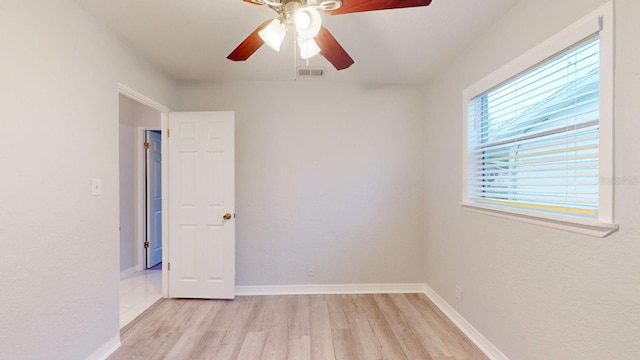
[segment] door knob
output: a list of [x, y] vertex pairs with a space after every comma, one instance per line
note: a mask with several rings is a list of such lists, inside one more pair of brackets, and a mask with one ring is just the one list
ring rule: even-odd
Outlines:
[[230, 220], [232, 216], [230, 213], [226, 213], [223, 217], [224, 220]]

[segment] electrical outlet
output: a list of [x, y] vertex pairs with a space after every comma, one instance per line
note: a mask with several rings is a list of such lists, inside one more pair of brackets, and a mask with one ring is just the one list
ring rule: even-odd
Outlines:
[[462, 290], [460, 286], [458, 285], [456, 285], [456, 297], [458, 300], [462, 300]]
[[309, 277], [313, 277], [314, 275], [314, 270], [313, 266], [308, 266], [307, 271], [307, 276]]

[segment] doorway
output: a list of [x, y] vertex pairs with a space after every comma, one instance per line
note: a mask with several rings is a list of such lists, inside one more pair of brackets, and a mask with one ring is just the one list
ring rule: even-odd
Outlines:
[[[139, 93], [123, 85], [119, 85], [119, 130], [120, 244], [120, 292], [119, 303], [121, 328], [166, 294], [166, 273], [164, 269], [160, 271], [148, 270], [158, 258], [157, 264], [161, 264], [163, 258], [162, 249], [163, 242], [162, 235], [167, 216], [162, 212], [165, 190], [161, 186], [164, 173], [162, 159], [163, 150], [161, 142], [163, 131], [166, 127], [168, 109]], [[149, 142], [149, 149], [157, 148], [157, 154], [149, 157], [151, 166], [147, 166], [146, 142]], [[155, 245], [147, 239], [148, 234], [156, 237]], [[147, 253], [147, 249], [154, 250], [155, 261]], [[152, 145], [154, 140], [147, 141], [148, 136], [157, 138], [157, 144]], [[147, 176], [148, 168], [153, 171], [153, 176]], [[154, 185], [147, 186], [148, 179], [154, 181]], [[151, 190], [152, 196], [147, 197], [147, 187]], [[147, 240], [150, 247], [145, 247]], [[152, 228], [148, 229], [148, 223]]]
[[[161, 237], [161, 229], [147, 229], [151, 223], [146, 213], [154, 207], [152, 199], [147, 197], [148, 180], [154, 180], [155, 175], [162, 176], [161, 169], [161, 148], [159, 143], [161, 124], [161, 112], [126, 96], [120, 94], [119, 101], [119, 134], [120, 206], [120, 252], [121, 272], [125, 272], [124, 276], [144, 270], [154, 265], [147, 262], [146, 245], [149, 241], [148, 235], [157, 233]], [[147, 153], [151, 153], [152, 161], [157, 161], [158, 168], [154, 170], [153, 176], [147, 176]], [[153, 141], [153, 148], [146, 149], [147, 135], [157, 137], [158, 141]], [[161, 202], [160, 187], [160, 179], [158, 179], [156, 196]], [[158, 227], [162, 226], [161, 211], [158, 221]]]

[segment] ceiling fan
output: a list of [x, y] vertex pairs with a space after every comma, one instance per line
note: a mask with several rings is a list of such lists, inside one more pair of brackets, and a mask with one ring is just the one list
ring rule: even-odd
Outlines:
[[257, 5], [265, 5], [277, 12], [277, 18], [266, 21], [250, 34], [227, 58], [234, 61], [245, 61], [252, 55], [265, 43], [278, 52], [289, 25], [295, 28], [296, 34], [296, 39], [302, 59], [307, 59], [319, 53], [323, 56], [338, 70], [342, 70], [351, 66], [355, 62], [328, 30], [321, 23], [320, 10], [332, 15], [410, 7], [428, 6], [433, 0], [242, 0]]

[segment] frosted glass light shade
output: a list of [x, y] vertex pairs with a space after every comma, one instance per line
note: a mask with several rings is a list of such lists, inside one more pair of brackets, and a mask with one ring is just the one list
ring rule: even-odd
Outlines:
[[320, 13], [315, 8], [309, 7], [297, 9], [294, 15], [294, 20], [298, 36], [303, 38], [310, 39], [314, 37], [318, 34], [321, 27], [321, 20]]
[[306, 39], [299, 36], [297, 39], [300, 50], [300, 55], [302, 59], [308, 59], [318, 54], [321, 50], [313, 38]]
[[322, 10], [327, 11], [335, 10], [341, 7], [342, 7], [342, 1], [340, 0], [325, 0], [321, 2], [320, 7]]
[[270, 47], [276, 51], [280, 52], [280, 47], [285, 37], [286, 33], [286, 28], [278, 19], [274, 19], [273, 21], [258, 33], [261, 39]]

